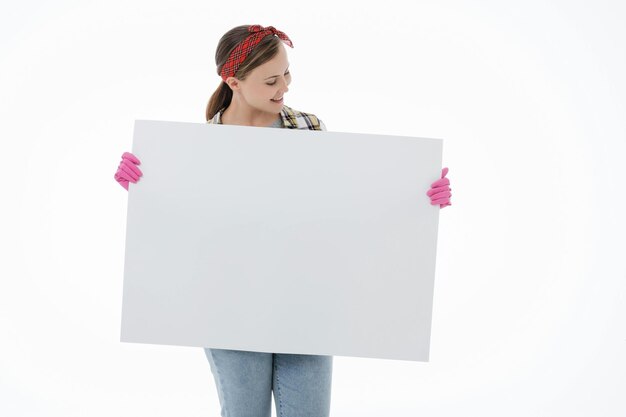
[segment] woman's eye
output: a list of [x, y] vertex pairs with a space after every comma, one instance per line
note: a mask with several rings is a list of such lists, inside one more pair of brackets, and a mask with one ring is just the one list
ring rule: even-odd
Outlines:
[[[271, 85], [270, 86], [275, 84], [275, 82], [271, 83], [266, 83], [267, 85]], [[287, 75], [291, 73], [288, 71], [284, 74]]]

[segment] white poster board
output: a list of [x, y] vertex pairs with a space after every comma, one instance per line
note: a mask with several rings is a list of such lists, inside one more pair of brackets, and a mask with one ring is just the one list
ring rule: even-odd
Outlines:
[[141, 161], [142, 179], [129, 185], [122, 311], [121, 342], [207, 347], [265, 352], [313, 354], [428, 361], [434, 284], [439, 205], [431, 205], [426, 192], [441, 175], [442, 139], [196, 123], [136, 120], [132, 151]]

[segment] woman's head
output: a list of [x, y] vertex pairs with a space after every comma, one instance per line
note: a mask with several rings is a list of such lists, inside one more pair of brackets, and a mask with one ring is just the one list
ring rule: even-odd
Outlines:
[[[233, 99], [233, 95], [237, 95], [237, 99], [256, 109], [271, 113], [279, 113], [284, 102], [273, 103], [272, 99], [282, 98], [284, 93], [288, 91], [288, 86], [291, 81], [291, 77], [286, 49], [281, 38], [271, 34], [263, 37], [260, 41], [249, 53], [233, 74], [229, 75], [220, 85], [210, 98], [206, 111], [206, 121], [210, 120], [220, 109], [228, 107]], [[250, 25], [242, 25], [231, 29], [223, 35], [218, 44], [215, 57], [218, 75], [222, 76], [222, 69], [234, 48], [251, 35]]]

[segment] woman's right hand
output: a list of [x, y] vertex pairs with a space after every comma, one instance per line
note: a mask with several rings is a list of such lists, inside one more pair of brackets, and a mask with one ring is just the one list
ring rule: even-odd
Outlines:
[[123, 152], [122, 159], [114, 176], [115, 180], [124, 188], [128, 190], [129, 185], [129, 181], [135, 183], [139, 180], [139, 177], [143, 175], [140, 169], [136, 165], [140, 165], [140, 160], [130, 152]]

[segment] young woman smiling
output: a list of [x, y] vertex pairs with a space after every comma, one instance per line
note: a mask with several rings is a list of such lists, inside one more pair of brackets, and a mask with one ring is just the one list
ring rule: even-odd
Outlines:
[[[324, 123], [314, 114], [296, 110], [284, 105], [284, 98], [291, 80], [287, 51], [283, 44], [293, 47], [291, 40], [282, 32], [271, 26], [243, 25], [234, 28], [225, 33], [219, 41], [215, 55], [218, 75], [223, 79], [220, 85], [210, 98], [206, 110], [206, 123], [298, 129], [326, 130]], [[257, 352], [209, 348], [204, 348], [216, 385], [223, 417], [270, 417], [272, 390], [278, 417], [324, 417], [329, 415], [330, 409], [332, 370], [332, 356]], [[114, 177], [127, 190], [129, 181], [136, 183], [142, 174], [137, 165], [141, 164], [138, 158], [126, 151]], [[427, 193], [432, 204], [439, 204], [441, 208], [451, 205], [449, 181], [445, 176], [448, 169], [444, 168], [440, 179], [433, 183]]]

